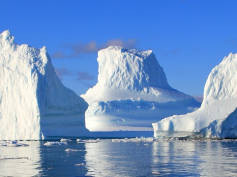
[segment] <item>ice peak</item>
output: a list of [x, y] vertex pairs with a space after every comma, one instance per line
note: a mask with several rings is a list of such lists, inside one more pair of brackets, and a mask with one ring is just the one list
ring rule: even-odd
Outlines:
[[47, 51], [47, 47], [45, 46], [44, 45], [41, 49], [42, 52], [45, 53], [49, 53]]
[[3, 31], [0, 35], [0, 39], [1, 41], [5, 41], [14, 42], [14, 37], [11, 35], [9, 30], [7, 30]]
[[122, 47], [116, 46], [111, 46], [98, 52], [98, 59], [99, 69], [98, 82], [105, 87], [114, 88], [124, 90], [128, 89], [129, 90], [142, 90], [146, 87], [154, 87], [167, 89], [171, 89], [167, 81], [166, 76], [162, 68], [159, 64], [155, 56], [151, 50], [144, 51], [140, 51], [133, 49], [129, 50]]
[[46, 47], [40, 49], [32, 47], [26, 44], [18, 45], [13, 40], [14, 38], [9, 31], [5, 31], [0, 34], [0, 78], [1, 82], [0, 87], [0, 123], [1, 127], [0, 136], [0, 140], [37, 140], [51, 136], [78, 136], [82, 133], [87, 131], [85, 128], [85, 112], [88, 106], [84, 100], [75, 93], [64, 86], [57, 76], [50, 60], [50, 57], [47, 52]]
[[236, 89], [237, 85], [237, 72], [236, 74], [237, 66], [237, 54], [234, 54], [230, 53], [226, 58], [225, 56], [221, 63], [214, 68], [209, 75], [204, 89], [204, 102], [206, 103], [210, 103], [214, 101], [215, 100], [224, 100], [232, 98], [237, 98], [237, 93]]

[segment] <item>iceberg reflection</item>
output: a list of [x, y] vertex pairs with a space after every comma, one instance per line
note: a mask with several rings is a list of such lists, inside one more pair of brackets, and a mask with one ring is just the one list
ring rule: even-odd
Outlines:
[[25, 142], [30, 145], [26, 147], [14, 147], [0, 146], [0, 170], [1, 175], [6, 176], [34, 176], [38, 174], [40, 165], [38, 162], [40, 161], [39, 150], [40, 142], [38, 141], [36, 142]]
[[198, 141], [164, 142], [154, 142], [153, 147], [153, 156], [152, 154], [153, 162], [153, 171], [162, 175], [171, 175], [194, 176], [233, 176], [237, 174], [236, 165], [237, 164], [236, 157], [236, 141], [221, 141], [201, 140], [203, 141]]
[[133, 138], [135, 139], [97, 140], [88, 140], [76, 142], [75, 140], [69, 142], [68, 145], [56, 145], [46, 146], [44, 141], [31, 141], [26, 143], [30, 145], [26, 147], [14, 147], [0, 146], [0, 176], [89, 176], [152, 176], [236, 176], [237, 172], [236, 168], [237, 164], [236, 155], [237, 141], [231, 140], [188, 140], [168, 139], [158, 140], [151, 138]]

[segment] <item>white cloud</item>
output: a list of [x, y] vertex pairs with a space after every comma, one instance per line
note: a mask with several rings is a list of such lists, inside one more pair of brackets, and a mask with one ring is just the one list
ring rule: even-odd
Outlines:
[[108, 41], [103, 44], [98, 46], [98, 44], [94, 41], [84, 44], [79, 43], [77, 44], [70, 44], [63, 47], [71, 50], [71, 54], [67, 55], [62, 51], [58, 51], [53, 54], [52, 53], [52, 58], [58, 58], [58, 59], [62, 58], [66, 59], [67, 58], [77, 58], [81, 55], [83, 54], [96, 53], [101, 49], [106, 48], [112, 45], [119, 46], [121, 46], [128, 49], [136, 48], [138, 42], [134, 39], [129, 39], [125, 41], [121, 39], [113, 39]]

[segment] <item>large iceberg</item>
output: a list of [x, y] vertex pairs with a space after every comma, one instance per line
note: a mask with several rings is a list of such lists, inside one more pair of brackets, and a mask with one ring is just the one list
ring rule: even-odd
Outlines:
[[187, 136], [194, 135], [199, 137], [212, 138], [237, 138], [237, 83], [237, 54], [232, 54], [232, 52], [229, 56], [224, 58], [222, 62], [213, 69], [209, 75], [205, 85], [204, 92], [204, 98], [201, 107], [197, 111], [184, 115], [175, 115], [164, 119], [156, 123], [152, 123], [154, 130], [154, 137], [165, 136]]
[[191, 97], [172, 88], [168, 83], [163, 69], [159, 64], [155, 56], [151, 50], [144, 51], [130, 50], [117, 46], [111, 46], [107, 48], [100, 50], [97, 58], [99, 67], [98, 82], [94, 87], [89, 89], [84, 95], [80, 95], [89, 103], [89, 107], [86, 113], [86, 127], [91, 131], [153, 131], [151, 123], [158, 119], [175, 114], [183, 114], [197, 109], [201, 105]]
[[0, 118], [0, 140], [38, 140], [56, 136], [84, 136], [88, 131], [85, 127], [85, 112], [88, 106], [86, 102], [74, 92], [63, 86], [63, 85], [57, 76], [52, 65], [51, 60], [47, 52], [45, 47], [39, 49], [31, 47], [25, 44], [23, 45], [18, 45], [14, 42], [14, 38], [9, 31], [4, 31], [0, 36]]

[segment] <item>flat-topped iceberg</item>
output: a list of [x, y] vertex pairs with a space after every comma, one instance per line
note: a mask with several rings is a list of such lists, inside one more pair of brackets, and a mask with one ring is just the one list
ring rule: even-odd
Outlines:
[[201, 105], [191, 97], [174, 89], [169, 85], [165, 74], [162, 67], [159, 64], [155, 56], [151, 50], [143, 51], [138, 51], [134, 49], [130, 50], [117, 46], [111, 46], [98, 52], [98, 58], [97, 58], [99, 67], [98, 72], [98, 82], [94, 87], [89, 89], [84, 95], [80, 95], [89, 103], [89, 107], [86, 113], [86, 127], [91, 131], [153, 131], [151, 123], [155, 121], [174, 114], [183, 114], [197, 109]]
[[237, 138], [237, 88], [237, 54], [231, 54], [227, 57], [225, 57], [221, 63], [213, 69], [209, 75], [205, 85], [204, 92], [204, 98], [201, 107], [197, 111], [183, 115], [175, 115], [164, 119], [156, 123], [152, 123], [154, 130], [154, 137], [165, 136], [179, 136], [196, 135], [200, 137], [213, 138]]
[[85, 127], [85, 112], [88, 106], [84, 100], [75, 93], [64, 86], [56, 75], [49, 56], [45, 47], [38, 49], [25, 44], [21, 45], [17, 45], [14, 41], [14, 38], [9, 31], [4, 31], [0, 36], [0, 120], [0, 140], [38, 140], [54, 136], [82, 136], [89, 131]]

